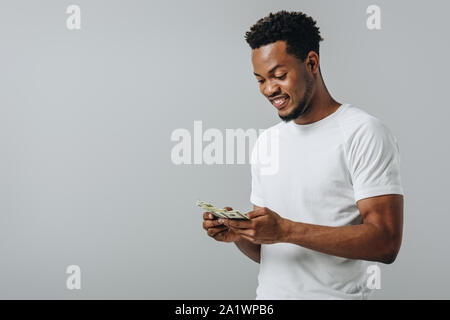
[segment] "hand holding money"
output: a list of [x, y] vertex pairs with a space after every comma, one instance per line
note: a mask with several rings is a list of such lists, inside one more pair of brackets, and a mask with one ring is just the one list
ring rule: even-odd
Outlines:
[[[218, 241], [229, 242], [233, 242], [239, 240], [240, 236], [234, 231], [228, 227], [218, 221], [218, 218], [210, 212], [204, 212], [203, 217], [203, 228], [206, 230], [208, 235]], [[224, 208], [229, 212], [233, 209], [229, 207]]]
[[226, 207], [222, 209], [217, 208], [210, 204], [203, 201], [197, 201], [196, 205], [207, 211], [203, 216], [203, 227], [207, 232], [207, 234], [213, 238], [218, 241], [229, 242], [233, 242], [239, 240], [240, 236], [234, 231], [230, 228], [219, 222], [218, 221], [219, 218], [224, 218], [234, 220], [250, 220], [248, 217], [236, 210], [234, 210], [230, 207]]

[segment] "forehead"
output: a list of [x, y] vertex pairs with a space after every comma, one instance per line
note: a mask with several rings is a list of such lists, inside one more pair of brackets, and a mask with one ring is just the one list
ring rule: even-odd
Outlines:
[[296, 58], [292, 55], [287, 53], [286, 50], [287, 45], [286, 41], [279, 41], [272, 43], [253, 50], [252, 51], [252, 61], [255, 73], [266, 72], [275, 66], [279, 64], [290, 66], [292, 66], [298, 63]]

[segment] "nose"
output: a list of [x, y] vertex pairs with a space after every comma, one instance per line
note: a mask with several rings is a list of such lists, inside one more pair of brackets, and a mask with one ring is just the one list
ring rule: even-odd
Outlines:
[[263, 96], [264, 94], [267, 98], [275, 94], [273, 93], [277, 93], [280, 92], [280, 88], [278, 84], [276, 82], [270, 81], [266, 81], [263, 86], [262, 90]]

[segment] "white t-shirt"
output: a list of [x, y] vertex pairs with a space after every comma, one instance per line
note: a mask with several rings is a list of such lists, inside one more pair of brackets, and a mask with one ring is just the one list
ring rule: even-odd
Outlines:
[[[324, 118], [311, 124], [299, 125], [292, 121], [287, 123], [281, 122], [265, 131], [259, 136], [252, 153], [252, 180], [251, 203], [261, 207], [267, 207], [281, 216], [294, 221], [327, 226], [339, 226], [361, 224], [362, 218], [355, 202], [361, 199], [386, 194], [403, 194], [400, 176], [400, 158], [397, 140], [381, 121], [359, 108], [348, 104], [343, 104], [335, 112]], [[377, 263], [368, 261], [348, 259], [322, 253], [288, 243], [261, 245], [261, 258], [256, 299], [366, 299], [371, 291], [367, 286], [367, 267]]]

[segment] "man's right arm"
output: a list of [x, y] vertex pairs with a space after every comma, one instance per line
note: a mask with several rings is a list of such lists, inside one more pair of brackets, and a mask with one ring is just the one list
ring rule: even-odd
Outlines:
[[[243, 238], [239, 238], [238, 240], [234, 241], [234, 242], [241, 252], [243, 253], [255, 262], [260, 263], [260, 255], [261, 245], [259, 244], [255, 244]], [[255, 205], [253, 206], [255, 210], [259, 209], [261, 208]]]

